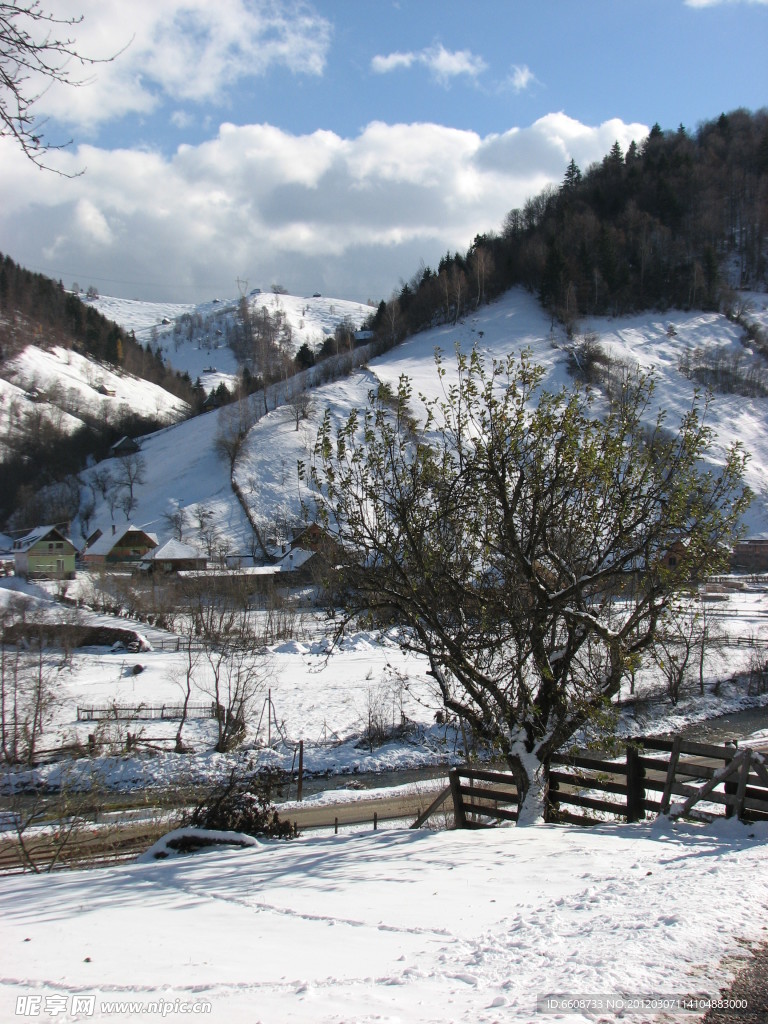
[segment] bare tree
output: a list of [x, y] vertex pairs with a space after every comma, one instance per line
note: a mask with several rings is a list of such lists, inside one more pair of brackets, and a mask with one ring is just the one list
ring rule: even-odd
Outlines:
[[183, 541], [183, 532], [186, 520], [186, 515], [185, 511], [176, 500], [172, 500], [169, 504], [169, 509], [163, 513], [163, 519], [171, 530], [175, 538], [179, 541]]
[[684, 683], [688, 680], [695, 656], [696, 649], [700, 644], [699, 626], [696, 612], [690, 604], [671, 606], [657, 633], [653, 648], [653, 660], [663, 675], [666, 683], [667, 695], [674, 706], [678, 703]]
[[247, 726], [254, 716], [257, 704], [264, 692], [269, 674], [269, 666], [265, 655], [254, 655], [252, 651], [207, 649], [206, 656], [210, 672], [208, 683], [200, 687], [211, 696], [217, 705], [218, 738], [215, 748], [217, 752], [228, 752], [244, 740]]
[[89, 485], [92, 491], [95, 501], [97, 495], [100, 495], [103, 500], [106, 500], [108, 494], [114, 483], [112, 476], [108, 468], [102, 465], [95, 468], [91, 473], [89, 477]]
[[230, 471], [234, 470], [236, 461], [244, 440], [256, 419], [255, 412], [248, 396], [241, 396], [238, 400], [219, 410], [216, 434], [214, 440], [214, 450], [229, 463]]
[[242, 637], [242, 624], [238, 623], [238, 611], [222, 594], [213, 590], [211, 579], [190, 576], [179, 584], [180, 592], [190, 623], [191, 634], [212, 645], [217, 645], [230, 639], [234, 636]]
[[708, 614], [704, 603], [691, 596], [672, 604], [659, 629], [652, 650], [652, 658], [664, 677], [668, 696], [672, 704], [677, 704], [685, 684], [693, 680], [694, 674], [698, 676], [699, 694], [704, 694], [704, 671], [706, 654], [722, 650], [723, 644], [722, 632]]
[[128, 494], [118, 502], [129, 518], [137, 503], [135, 495], [135, 488], [145, 483], [146, 461], [143, 455], [137, 451], [120, 457], [117, 484], [125, 490]]
[[313, 407], [313, 400], [309, 391], [304, 387], [299, 387], [294, 389], [288, 402], [295, 424], [296, 431], [298, 431], [300, 426], [300, 422], [309, 418]]
[[484, 303], [486, 299], [486, 285], [494, 270], [493, 256], [487, 247], [481, 244], [474, 244], [468, 262], [469, 269], [473, 279], [475, 294], [475, 307]]
[[95, 513], [95, 501], [91, 496], [82, 501], [79, 512], [80, 524], [80, 533], [85, 542], [90, 534], [90, 524]]
[[73, 69], [91, 67], [114, 60], [118, 53], [104, 59], [86, 57], [79, 51], [73, 32], [82, 21], [82, 16], [61, 17], [45, 9], [40, 0], [13, 0], [0, 3], [0, 136], [13, 137], [27, 157], [38, 166], [50, 170], [45, 161], [47, 153], [70, 146], [71, 140], [63, 144], [51, 144], [42, 135], [43, 122], [38, 121], [33, 111], [35, 103], [54, 82], [76, 88], [88, 85], [89, 79], [77, 76]]
[[55, 684], [56, 668], [46, 651], [46, 626], [44, 621], [28, 618], [24, 607], [19, 602], [9, 605], [3, 617], [3, 638], [0, 642], [0, 722], [2, 757], [8, 764], [31, 763], [35, 760], [42, 737], [51, 723], [55, 709], [59, 701]]
[[184, 753], [186, 748], [182, 737], [188, 714], [188, 710], [193, 688], [197, 684], [196, 679], [198, 665], [203, 654], [193, 646], [192, 633], [187, 636], [186, 660], [182, 669], [176, 668], [171, 670], [171, 676], [181, 689], [183, 694], [182, 713], [179, 721], [175, 739], [175, 752]]

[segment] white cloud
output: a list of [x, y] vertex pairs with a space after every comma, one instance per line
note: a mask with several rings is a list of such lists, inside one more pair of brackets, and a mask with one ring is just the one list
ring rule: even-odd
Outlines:
[[327, 130], [297, 136], [270, 125], [222, 125], [216, 136], [197, 146], [182, 146], [170, 157], [151, 151], [102, 149], [88, 145], [54, 154], [57, 164], [66, 171], [87, 167], [85, 175], [71, 180], [37, 172], [7, 139], [0, 139], [0, 174], [15, 202], [0, 205], [0, 233], [4, 251], [23, 264], [65, 279], [88, 279], [106, 293], [178, 301], [234, 294], [237, 276], [264, 286], [277, 279], [294, 292], [320, 291], [349, 298], [386, 297], [399, 280], [412, 274], [421, 259], [434, 267], [446, 250], [465, 249], [477, 232], [499, 229], [507, 212], [551, 182], [560, 182], [571, 157], [584, 168], [607, 153], [616, 139], [625, 150], [631, 139], [642, 140], [648, 128], [615, 120], [596, 126], [585, 125], [561, 113], [552, 113], [528, 126], [489, 136], [436, 124], [370, 124], [348, 139]]
[[73, 228], [80, 233], [82, 239], [85, 244], [94, 244], [98, 246], [109, 246], [113, 240], [112, 231], [105, 216], [99, 208], [86, 198], [82, 198], [78, 202], [74, 211]]
[[500, 135], [490, 136], [484, 141], [476, 161], [483, 169], [510, 176], [520, 174], [527, 178], [530, 169], [534, 168], [549, 180], [561, 181], [565, 167], [572, 157], [583, 168], [600, 159], [609, 151], [614, 142], [618, 141], [624, 151], [633, 139], [639, 142], [647, 133], [647, 127], [638, 123], [626, 124], [619, 119], [611, 119], [596, 127], [585, 125], [561, 112], [546, 115], [524, 129], [516, 128]]
[[190, 127], [194, 122], [194, 117], [189, 112], [181, 110], [176, 110], [170, 115], [170, 120], [173, 125], [179, 129], [185, 129]]
[[84, 130], [126, 113], [150, 113], [166, 97], [174, 101], [223, 102], [231, 88], [241, 80], [265, 74], [274, 66], [283, 66], [296, 75], [322, 75], [330, 43], [331, 25], [304, 0], [220, 0], [131, 0], [129, 18], [125, 0], [61, 0], [56, 11], [62, 17], [83, 15], [82, 23], [73, 28], [78, 53], [102, 60], [119, 53], [114, 60], [83, 71], [90, 84], [80, 89], [52, 86], [38, 101], [39, 112]]
[[526, 90], [536, 79], [533, 73], [527, 65], [512, 65], [511, 72], [508, 81], [515, 92], [521, 92]]
[[466, 75], [472, 78], [479, 76], [488, 67], [483, 59], [467, 50], [457, 51], [449, 51], [439, 44], [423, 52], [419, 58], [439, 81], [445, 82], [459, 75]]
[[388, 73], [397, 69], [411, 67], [418, 57], [412, 52], [404, 53], [398, 52], [394, 52], [388, 55], [380, 55], [374, 56], [371, 62], [371, 67], [374, 72], [378, 74]]
[[449, 51], [441, 43], [417, 52], [395, 52], [388, 55], [376, 55], [371, 62], [371, 69], [376, 73], [387, 73], [403, 68], [408, 68], [416, 64], [426, 67], [437, 81], [445, 85], [458, 76], [465, 75], [473, 79], [482, 74], [487, 68], [485, 60], [467, 50]]

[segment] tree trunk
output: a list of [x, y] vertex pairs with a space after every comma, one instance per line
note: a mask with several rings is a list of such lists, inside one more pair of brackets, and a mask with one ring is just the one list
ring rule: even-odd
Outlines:
[[534, 753], [509, 754], [508, 762], [514, 775], [519, 795], [519, 806], [517, 823], [518, 827], [545, 823], [549, 786], [549, 763], [540, 761]]

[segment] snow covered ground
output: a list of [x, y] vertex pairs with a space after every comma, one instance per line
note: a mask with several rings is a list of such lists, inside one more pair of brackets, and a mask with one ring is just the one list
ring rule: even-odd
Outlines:
[[[641, 825], [591, 827], [547, 826], [477, 832], [381, 831], [273, 842], [97, 870], [0, 878], [2, 966], [0, 1018], [11, 1021], [20, 1010], [43, 1020], [182, 1020], [191, 1016], [228, 1024], [372, 1024], [376, 1022], [503, 1024], [549, 1022], [698, 1020], [700, 1014], [656, 1014], [660, 997], [716, 997], [749, 945], [765, 938], [768, 829], [723, 821], [705, 827], [664, 821]], [[598, 1000], [588, 1012], [547, 1011], [546, 997]], [[624, 1015], [604, 1008], [619, 998], [646, 1000], [645, 1009]]]
[[[537, 998], [549, 995], [606, 998], [695, 994], [715, 996], [743, 943], [764, 939], [768, 829], [723, 822], [706, 826], [663, 823], [581, 829], [563, 826], [475, 833], [416, 833], [397, 829], [318, 837], [85, 872], [0, 879], [2, 967], [0, 982], [0, 1019], [12, 1019], [19, 1006], [40, 1019], [158, 1019], [146, 1006], [162, 998], [168, 1019], [184, 1017], [175, 1000], [212, 1006], [207, 1019], [230, 1022], [483, 1022], [616, 1020], [616, 1013], [537, 1013]], [[298, 740], [304, 740], [307, 772], [377, 771], [445, 762], [462, 754], [456, 735], [434, 722], [435, 702], [422, 660], [402, 653], [392, 637], [360, 632], [329, 656], [318, 627], [268, 648], [270, 698], [280, 729], [274, 749], [264, 749], [265, 720], [251, 732], [256, 759], [290, 768]], [[315, 390], [312, 416], [298, 427], [284, 408], [269, 413], [252, 428], [235, 470], [254, 516], [265, 523], [300, 517], [302, 493], [296, 474], [296, 459], [306, 459], [325, 407], [339, 420], [381, 379], [395, 383], [403, 371], [414, 379], [414, 393], [437, 394], [432, 352], [439, 345], [449, 364], [456, 344], [499, 356], [529, 346], [548, 372], [547, 386], [568, 385], [567, 347], [532, 298], [517, 290], [458, 324], [419, 335], [347, 379]], [[136, 523], [169, 537], [164, 514], [174, 507], [211, 506], [223, 538], [236, 550], [248, 542], [250, 527], [230, 488], [228, 467], [214, 449], [221, 410], [145, 438], [146, 479], [137, 491]], [[78, 702], [179, 702], [184, 656], [158, 649], [143, 654], [84, 649], [56, 673], [59, 702], [50, 735], [60, 738], [94, 730], [93, 724], [75, 722]], [[674, 419], [692, 398], [693, 386], [677, 369], [683, 349], [713, 344], [739, 351], [741, 336], [724, 318], [675, 312], [590, 324], [608, 349], [656, 370], [658, 405]], [[708, 659], [706, 695], [690, 689], [676, 707], [658, 699], [621, 712], [620, 731], [629, 734], [677, 729], [730, 708], [766, 706], [768, 695], [747, 698], [743, 684], [722, 682], [749, 664], [749, 649], [729, 647]], [[752, 453], [748, 479], [757, 496], [747, 522], [749, 534], [768, 536], [766, 400], [716, 396], [707, 416], [721, 446], [739, 438]], [[116, 756], [96, 762], [110, 781], [127, 788], [223, 774], [234, 759], [211, 753], [213, 723], [201, 721], [186, 726], [195, 755]], [[718, 606], [720, 624], [733, 636], [762, 635], [768, 612], [767, 594], [746, 588]], [[407, 734], [371, 751], [358, 741], [372, 710], [413, 723]], [[19, 589], [42, 607], [46, 590], [7, 580], [0, 599]], [[147, 738], [173, 734], [175, 724], [141, 723]], [[106, 1010], [110, 1000], [140, 1001], [145, 1009]], [[207, 697], [204, 666], [193, 699]], [[641, 691], [659, 683], [650, 675], [637, 681]], [[649, 1010], [628, 1020], [663, 1020]], [[137, 624], [153, 642], [162, 636]]]

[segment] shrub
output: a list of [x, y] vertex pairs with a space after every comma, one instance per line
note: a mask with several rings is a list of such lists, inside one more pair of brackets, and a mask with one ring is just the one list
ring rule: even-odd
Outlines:
[[293, 823], [280, 819], [277, 811], [271, 800], [271, 792], [275, 779], [273, 773], [252, 774], [242, 777], [234, 767], [225, 784], [194, 808], [187, 824], [203, 829], [240, 832], [252, 836], [266, 836], [272, 838], [293, 839], [300, 833]]

